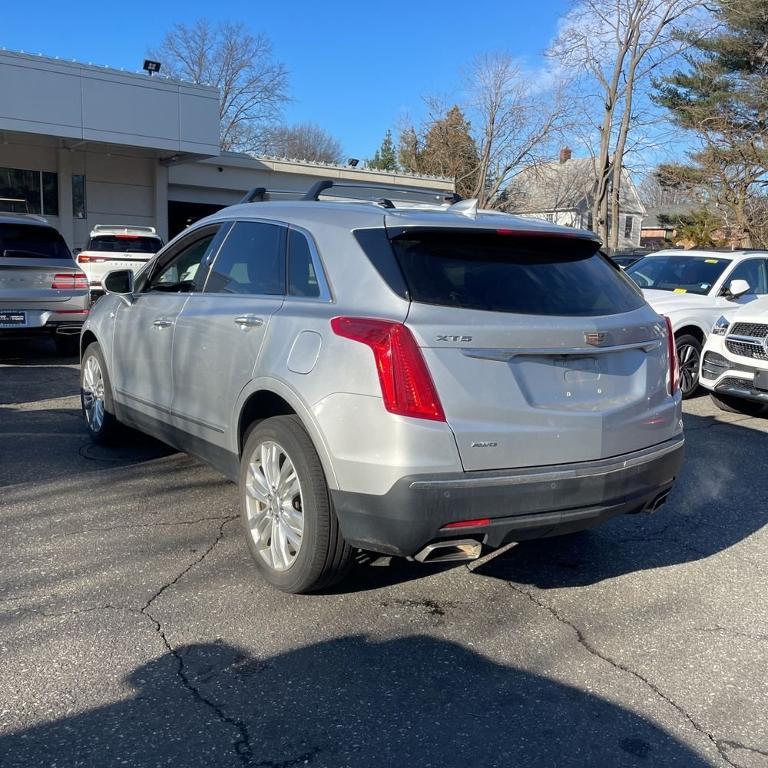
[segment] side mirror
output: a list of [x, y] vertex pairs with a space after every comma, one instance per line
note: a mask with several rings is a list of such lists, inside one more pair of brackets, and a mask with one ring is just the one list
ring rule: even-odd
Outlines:
[[732, 298], [737, 298], [751, 291], [751, 287], [747, 281], [742, 279], [736, 279], [731, 281], [728, 287], [728, 295]]
[[107, 293], [117, 295], [128, 305], [133, 304], [134, 280], [134, 274], [131, 269], [110, 271], [103, 279], [102, 284]]
[[82, 252], [83, 249], [78, 247], [74, 248], [73, 247], [72, 252], [73, 256], [77, 256], [78, 254]]

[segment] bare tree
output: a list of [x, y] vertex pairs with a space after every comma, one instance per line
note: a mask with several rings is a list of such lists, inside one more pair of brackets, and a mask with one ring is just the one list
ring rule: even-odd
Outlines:
[[638, 192], [641, 200], [648, 209], [663, 209], [670, 206], [674, 207], [688, 205], [692, 210], [701, 204], [701, 199], [692, 190], [677, 183], [673, 183], [668, 179], [662, 180], [657, 170], [644, 176], [638, 186]]
[[[596, 185], [593, 208], [594, 225], [600, 237], [614, 249], [618, 246], [622, 171], [638, 99], [648, 87], [657, 68], [679, 55], [690, 44], [681, 34], [682, 25], [692, 26], [703, 0], [579, 0], [561, 24], [561, 31], [549, 51], [565, 71], [583, 72], [584, 100], [587, 114], [599, 114], [600, 118], [596, 123], [600, 146], [595, 155]], [[613, 225], [609, 233], [609, 211]]]
[[534, 81], [522, 71], [512, 56], [504, 51], [478, 56], [473, 62], [469, 74], [467, 111], [475, 128], [475, 138], [479, 155], [478, 168], [471, 173], [476, 181], [472, 196], [478, 198], [481, 208], [499, 202], [500, 194], [523, 168], [538, 164], [551, 153], [554, 139], [562, 129], [568, 111], [566, 99], [567, 87], [562, 81], [550, 87]]
[[204, 18], [189, 25], [180, 22], [168, 32], [158, 48], [150, 54], [162, 63], [164, 72], [173, 77], [216, 86], [220, 93], [220, 142], [222, 150], [258, 152], [264, 150], [266, 130], [279, 119], [283, 105], [287, 102], [287, 69], [274, 59], [271, 41], [263, 34], [252, 35], [241, 23], [227, 23], [213, 24]]
[[339, 164], [343, 162], [343, 150], [340, 142], [321, 127], [312, 123], [301, 123], [291, 126], [280, 126], [270, 131], [267, 141], [267, 152], [272, 155], [288, 158]]

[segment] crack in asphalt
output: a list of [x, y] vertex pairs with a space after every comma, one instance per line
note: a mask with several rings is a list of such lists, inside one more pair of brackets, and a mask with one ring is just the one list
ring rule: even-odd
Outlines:
[[721, 633], [730, 637], [738, 637], [751, 640], [768, 641], [768, 633], [753, 633], [736, 630], [733, 630], [717, 625], [713, 627], [701, 627], [697, 628], [698, 631], [706, 633]]
[[[235, 730], [238, 736], [233, 745], [240, 762], [245, 766], [253, 766], [254, 754], [248, 727], [241, 719], [229, 715], [214, 701], [203, 694], [187, 675], [184, 658], [171, 643], [159, 619], [150, 612], [151, 605], [168, 589], [176, 584], [181, 578], [204, 560], [224, 537], [224, 527], [237, 516], [225, 517], [218, 529], [216, 537], [210, 546], [197, 558], [185, 568], [173, 579], [165, 584], [151, 596], [139, 612], [152, 622], [165, 647], [177, 662], [177, 675], [183, 685], [191, 694], [195, 700], [210, 709], [222, 723], [227, 724]], [[300, 763], [296, 762], [273, 763], [262, 762], [254, 764], [266, 768], [289, 768]], [[295, 759], [307, 763], [315, 753], [311, 752], [308, 757], [303, 756]]]
[[228, 514], [221, 516], [212, 516], [189, 520], [161, 521], [146, 523], [124, 524], [111, 526], [87, 528], [66, 535], [79, 534], [97, 532], [106, 532], [116, 530], [150, 528], [155, 527], [185, 525], [191, 525], [204, 522], [213, 521], [223, 521], [228, 522], [236, 517]]
[[737, 749], [763, 756], [768, 757], [768, 751], [761, 750], [757, 748], [751, 747], [739, 742], [731, 740], [719, 740], [719, 744], [725, 749]]
[[647, 687], [658, 697], [682, 715], [693, 727], [697, 732], [706, 737], [717, 750], [721, 757], [727, 764], [736, 768], [740, 768], [738, 763], [734, 762], [728, 755], [727, 746], [736, 743], [717, 739], [708, 731], [681, 705], [667, 695], [654, 683], [643, 675], [599, 650], [588, 640], [580, 628], [571, 621], [560, 614], [554, 607], [549, 605], [532, 593], [512, 583], [507, 582], [508, 586], [514, 591], [522, 595], [538, 607], [546, 611], [561, 624], [571, 629], [575, 635], [579, 644], [591, 655], [603, 661], [618, 670], [630, 675]]

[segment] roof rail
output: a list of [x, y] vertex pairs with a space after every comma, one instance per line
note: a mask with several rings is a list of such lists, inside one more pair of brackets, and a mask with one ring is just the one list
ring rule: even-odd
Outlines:
[[[440, 204], [454, 204], [464, 199], [455, 192], [423, 187], [407, 187], [398, 185], [340, 181], [329, 179], [324, 179], [316, 182], [305, 194], [302, 199], [308, 201], [317, 201], [322, 193], [331, 189], [371, 190], [375, 193], [384, 191], [387, 195], [383, 197], [378, 196], [367, 198], [350, 198], [368, 200], [375, 202], [386, 201], [394, 206], [393, 201], [401, 201]], [[382, 203], [386, 208], [391, 206]]]

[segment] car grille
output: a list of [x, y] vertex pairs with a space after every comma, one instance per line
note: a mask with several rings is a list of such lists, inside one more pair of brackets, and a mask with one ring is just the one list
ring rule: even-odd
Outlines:
[[768, 354], [763, 345], [756, 342], [752, 343], [744, 341], [738, 341], [728, 338], [726, 341], [726, 348], [735, 355], [762, 360], [768, 360]]
[[752, 323], [736, 323], [730, 330], [729, 336], [730, 335], [746, 336], [756, 338], [764, 338], [768, 337], [768, 324]]

